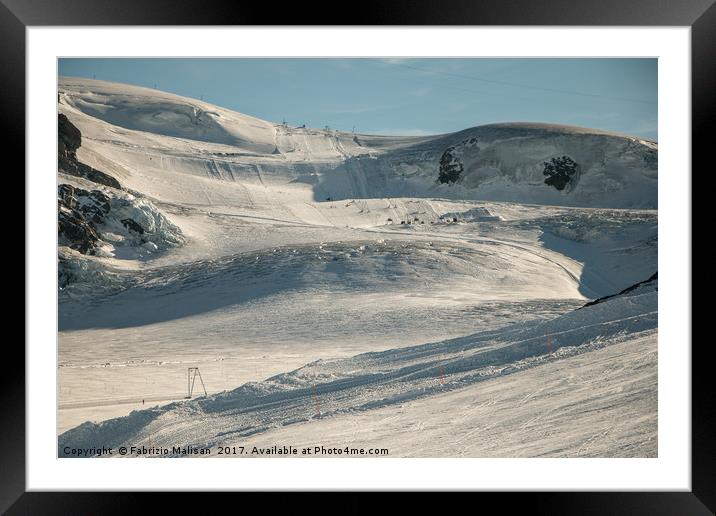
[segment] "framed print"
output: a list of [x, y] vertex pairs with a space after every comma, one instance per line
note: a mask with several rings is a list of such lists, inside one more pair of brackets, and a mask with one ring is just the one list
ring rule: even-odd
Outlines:
[[24, 163], [26, 215], [26, 348], [4, 364], [7, 424], [3, 426], [3, 511], [19, 513], [117, 512], [123, 502], [144, 504], [140, 491], [501, 491], [551, 514], [596, 513], [707, 514], [714, 508], [712, 422], [702, 347], [691, 346], [691, 170], [705, 159], [707, 124], [713, 114], [715, 8], [707, 1], [665, 6], [647, 0], [605, 5], [556, 1], [514, 9], [499, 3], [434, 7], [419, 3], [368, 6], [351, 21], [294, 17], [293, 9], [274, 13], [192, 2], [168, 11], [164, 3], [4, 2], [2, 17], [7, 90], [2, 99], [8, 151]]

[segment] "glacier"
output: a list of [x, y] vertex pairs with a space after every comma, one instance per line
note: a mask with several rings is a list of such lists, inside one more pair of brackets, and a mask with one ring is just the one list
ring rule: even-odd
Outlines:
[[[657, 283], [623, 292], [656, 273], [658, 253], [658, 143], [595, 129], [526, 122], [483, 125], [450, 134], [406, 137], [370, 135], [273, 123], [196, 100], [148, 88], [81, 78], [59, 77], [59, 111], [82, 135], [74, 154], [83, 174], [58, 171], [60, 190], [74, 192], [73, 201], [57, 209], [79, 209], [91, 224], [93, 247], [59, 240], [58, 448], [134, 445], [215, 449], [245, 444], [268, 447], [280, 442], [388, 446], [393, 456], [656, 456], [656, 408]], [[186, 399], [187, 367], [199, 367], [209, 395]], [[107, 200], [106, 213], [92, 222], [96, 200]]]

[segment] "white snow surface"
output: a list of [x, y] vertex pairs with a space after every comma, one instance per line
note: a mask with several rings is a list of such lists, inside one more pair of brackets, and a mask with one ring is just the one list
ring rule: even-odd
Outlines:
[[[248, 383], [234, 390], [193, 400], [172, 403], [159, 408], [131, 412], [129, 416], [97, 424], [86, 423], [61, 435], [59, 441], [61, 456], [66, 447], [141, 446], [171, 449], [175, 446], [214, 449], [243, 443], [244, 438], [290, 425], [300, 425], [313, 420], [356, 414], [403, 404], [449, 391], [474, 388], [476, 384], [625, 342], [635, 346], [644, 339], [653, 342], [657, 325], [657, 293], [654, 285], [635, 294], [619, 296], [596, 305], [569, 312], [554, 319], [538, 323], [518, 323], [501, 329], [419, 346], [362, 354], [346, 359], [316, 361], [290, 372], [274, 376], [260, 383]], [[606, 411], [613, 410], [625, 417], [642, 419], [650, 424], [630, 429], [633, 439], [621, 444], [628, 450], [635, 447], [648, 455], [654, 454], [655, 363], [651, 357], [637, 354], [634, 362], [620, 363], [623, 373], [616, 378], [623, 380], [648, 366], [645, 388], [633, 389], [609, 385], [614, 395], [600, 402]], [[590, 451], [579, 438], [563, 444], [565, 448], [555, 449], [555, 441], [546, 449], [530, 444], [535, 456], [561, 454], [572, 456], [588, 455]], [[530, 375], [529, 382], [519, 385], [531, 397], [540, 390], [540, 375]], [[554, 404], [550, 396], [530, 402], [534, 418], [540, 418], [547, 403]], [[331, 436], [320, 432], [320, 425], [312, 439], [318, 443]], [[571, 437], [574, 430], [566, 420], [561, 432]], [[561, 400], [565, 405], [580, 403], [580, 398], [569, 397]], [[605, 381], [587, 367], [593, 383]], [[623, 450], [602, 448], [602, 452], [619, 456]], [[479, 429], [488, 412], [471, 422]], [[589, 418], [584, 418], [577, 433], [583, 435], [582, 424], [590, 424]], [[534, 436], [523, 432], [520, 437], [534, 442]], [[507, 440], [512, 448], [528, 444]], [[465, 408], [457, 404], [451, 409], [460, 414]], [[420, 414], [406, 417], [405, 425]], [[597, 354], [597, 366], [605, 359]], [[607, 414], [598, 413], [602, 424]], [[494, 410], [505, 410], [495, 402]], [[652, 447], [643, 443], [653, 438]], [[652, 346], [646, 352], [653, 354]]]
[[[243, 443], [280, 444], [271, 440], [334, 444], [387, 442], [394, 456], [656, 456], [655, 354], [657, 295], [654, 287], [574, 311], [587, 301], [617, 292], [654, 274], [657, 264], [656, 143], [594, 130], [541, 124], [503, 124], [478, 127], [454, 134], [422, 137], [373, 136], [274, 124], [196, 100], [145, 88], [85, 79], [59, 78], [60, 110], [83, 132], [78, 160], [115, 177], [125, 190], [116, 195], [133, 200], [131, 217], [152, 216], [181, 237], [176, 245], [130, 251], [124, 246], [93, 257], [62, 248], [81, 280], [60, 291], [58, 365], [60, 456], [63, 446], [140, 444], [218, 447]], [[555, 436], [567, 431], [564, 417], [525, 424], [542, 409], [562, 414], [587, 399], [609, 360], [620, 362], [620, 374], [607, 374], [599, 393], [614, 393], [613, 408], [586, 412], [561, 449]], [[566, 193], [544, 185], [541, 163], [566, 153], [581, 163], [579, 182]], [[456, 185], [437, 185], [439, 158], [448, 146], [457, 146], [465, 166], [464, 179]], [[463, 439], [450, 445], [445, 424], [423, 424], [437, 404], [453, 405]], [[199, 366], [210, 395], [185, 401], [187, 367]], [[530, 396], [529, 410], [515, 399], [539, 390], [542, 377], [554, 380], [554, 393]], [[626, 418], [630, 411], [640, 418], [615, 423], [602, 437], [588, 428], [611, 418]], [[558, 380], [562, 374], [586, 379], [573, 393]], [[478, 409], [464, 400], [473, 395], [501, 400]], [[469, 433], [496, 417], [492, 434]], [[59, 181], [95, 189], [84, 180], [61, 176]], [[478, 445], [501, 428], [509, 435]], [[356, 425], [376, 431], [346, 436]], [[428, 439], [444, 445], [425, 448]], [[636, 370], [635, 382], [622, 383]]]

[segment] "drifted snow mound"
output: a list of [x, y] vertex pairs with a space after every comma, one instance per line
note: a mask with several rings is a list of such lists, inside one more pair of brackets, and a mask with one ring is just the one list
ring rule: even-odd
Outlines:
[[139, 246], [148, 251], [162, 250], [182, 244], [184, 239], [180, 229], [174, 224], [147, 199], [130, 195], [118, 196], [112, 199], [110, 214], [111, 215], [100, 229], [105, 239], [111, 242], [116, 246], [127, 245]]
[[487, 207], [475, 207], [465, 211], [455, 212], [449, 212], [440, 216], [440, 219], [445, 220], [449, 220], [456, 219], [460, 221], [471, 222], [496, 222], [504, 220], [500, 215], [493, 214]]

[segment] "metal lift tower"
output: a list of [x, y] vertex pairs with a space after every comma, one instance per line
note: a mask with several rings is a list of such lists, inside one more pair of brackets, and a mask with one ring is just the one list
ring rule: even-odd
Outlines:
[[190, 399], [192, 396], [196, 377], [198, 376], [200, 380], [202, 388], [204, 391], [205, 395], [208, 395], [204, 385], [202, 377], [198, 367], [188, 367], [187, 385], [188, 393], [187, 399]]

